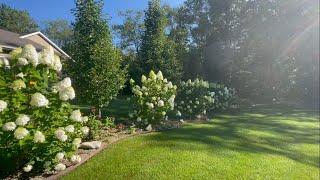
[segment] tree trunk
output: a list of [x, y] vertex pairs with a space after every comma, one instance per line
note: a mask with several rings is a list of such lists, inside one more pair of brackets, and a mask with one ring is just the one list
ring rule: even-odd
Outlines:
[[98, 110], [98, 119], [102, 119], [101, 107], [99, 107]]

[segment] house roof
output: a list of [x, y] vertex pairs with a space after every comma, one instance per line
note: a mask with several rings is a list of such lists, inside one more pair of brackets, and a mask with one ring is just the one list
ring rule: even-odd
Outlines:
[[49, 44], [59, 53], [69, 59], [71, 57], [66, 53], [48, 38], [45, 35], [38, 31], [38, 32], [31, 33], [29, 34], [21, 35], [17, 33], [12, 32], [1, 29], [0, 30], [0, 46], [5, 47], [3, 48], [15, 49], [15, 48], [24, 46], [28, 44], [32, 44], [37, 50], [40, 50], [44, 48], [44, 44], [43, 46], [41, 43], [31, 39], [32, 36], [38, 36], [40, 37]]

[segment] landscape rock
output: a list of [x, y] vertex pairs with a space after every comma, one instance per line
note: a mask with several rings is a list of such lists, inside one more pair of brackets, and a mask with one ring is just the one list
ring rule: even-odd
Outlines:
[[150, 132], [151, 130], [152, 132], [152, 125], [150, 123], [145, 129], [145, 130]]
[[89, 142], [85, 142], [81, 143], [79, 148], [82, 149], [99, 149], [101, 146], [101, 141], [93, 141]]

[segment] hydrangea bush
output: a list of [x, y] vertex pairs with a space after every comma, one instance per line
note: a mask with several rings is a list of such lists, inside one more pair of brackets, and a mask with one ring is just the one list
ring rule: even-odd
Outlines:
[[130, 83], [132, 87], [132, 91], [134, 95], [133, 100], [135, 108], [135, 111], [128, 116], [135, 119], [135, 124], [141, 127], [144, 127], [150, 124], [154, 125], [159, 123], [166, 118], [166, 116], [169, 111], [174, 109], [174, 104], [176, 93], [177, 87], [163, 77], [161, 70], [156, 74], [152, 71], [151, 71], [148, 78], [142, 74], [141, 81], [141, 86], [135, 84], [134, 80], [130, 79]]
[[215, 110], [220, 109], [225, 110], [229, 108], [232, 104], [235, 98], [235, 89], [233, 88], [229, 88], [226, 86], [222, 84], [215, 83], [211, 83], [209, 84], [210, 88], [210, 91], [215, 92], [214, 96], [215, 102], [214, 106], [210, 109]]
[[85, 137], [89, 132], [89, 128], [84, 125], [88, 120], [88, 117], [83, 116], [79, 110], [72, 110], [68, 101], [75, 98], [75, 93], [71, 83], [71, 79], [67, 77], [62, 79], [58, 75], [62, 68], [61, 62], [58, 56], [55, 55], [52, 48], [43, 49], [39, 54], [32, 45], [27, 45], [23, 48], [18, 48], [11, 53], [11, 58], [3, 60], [0, 64], [0, 159], [4, 162], [18, 162], [14, 165], [21, 168], [26, 172], [34, 171], [51, 170], [61, 171], [67, 167], [61, 162], [69, 161], [76, 164], [82, 160], [75, 152], [81, 142], [81, 138]]
[[208, 109], [209, 109], [213, 106], [215, 101], [214, 98], [215, 93], [210, 91], [209, 90], [209, 84], [208, 82], [203, 80], [196, 79], [193, 81], [189, 80], [185, 82], [181, 82], [181, 83], [178, 89], [177, 94], [176, 104], [177, 116], [180, 116], [190, 118], [199, 118], [199, 116], [204, 115], [206, 114]]

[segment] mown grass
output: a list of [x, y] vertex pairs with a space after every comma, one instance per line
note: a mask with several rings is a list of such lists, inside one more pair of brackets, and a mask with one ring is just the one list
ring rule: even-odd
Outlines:
[[180, 129], [161, 132], [130, 138], [112, 145], [101, 153], [63, 178], [61, 179], [300, 179], [319, 179], [319, 112], [287, 108], [280, 108], [261, 107], [261, 108], [248, 109], [238, 112], [217, 114], [209, 123], [187, 123]]

